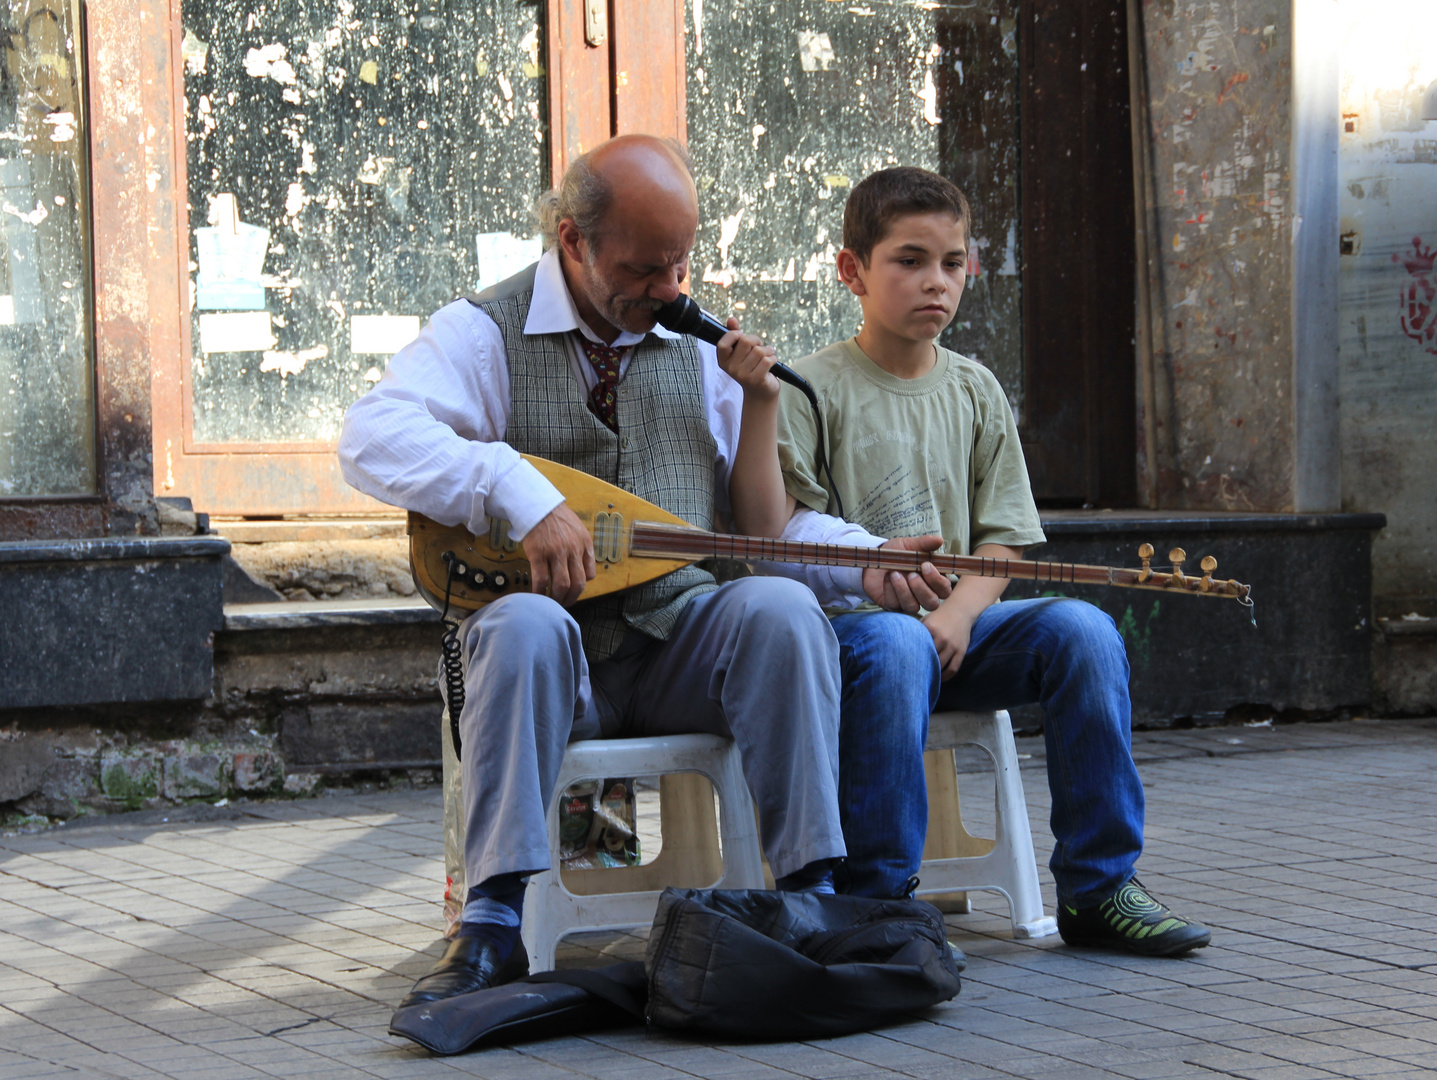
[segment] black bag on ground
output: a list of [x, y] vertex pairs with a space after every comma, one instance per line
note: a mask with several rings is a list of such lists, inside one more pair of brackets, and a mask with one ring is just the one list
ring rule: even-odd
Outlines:
[[511, 983], [397, 1010], [390, 1021], [389, 1033], [407, 1038], [437, 1054], [452, 1055], [483, 1046], [518, 1043], [642, 1023], [646, 986], [643, 964], [631, 961], [592, 970], [569, 970], [531, 975]]
[[480, 1046], [513, 1043], [647, 1022], [659, 1027], [749, 1041], [828, 1037], [870, 1029], [954, 997], [960, 990], [959, 968], [949, 948], [941, 913], [925, 902], [748, 890], [669, 890], [660, 899], [644, 965], [631, 961], [593, 970], [563, 970], [532, 975], [509, 984], [398, 1010], [388, 1029], [439, 1054], [456, 1054]]
[[941, 914], [927, 902], [750, 890], [670, 890], [661, 896], [646, 956], [649, 1023], [661, 1027], [748, 1040], [805, 1039], [864, 1031], [952, 998], [960, 991], [959, 969], [949, 947]]

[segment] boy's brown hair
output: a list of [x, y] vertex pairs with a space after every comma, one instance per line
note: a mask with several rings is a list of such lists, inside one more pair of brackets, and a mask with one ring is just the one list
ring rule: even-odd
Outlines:
[[846, 203], [843, 230], [843, 245], [854, 253], [865, 266], [869, 263], [873, 248], [882, 241], [897, 218], [913, 214], [950, 213], [963, 224], [965, 239], [970, 234], [971, 218], [969, 203], [962, 191], [949, 180], [931, 171], [916, 167], [902, 166], [882, 170], [867, 177], [853, 188]]

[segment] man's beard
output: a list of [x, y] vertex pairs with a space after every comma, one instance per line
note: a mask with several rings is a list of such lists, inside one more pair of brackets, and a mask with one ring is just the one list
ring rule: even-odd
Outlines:
[[621, 330], [636, 333], [646, 332], [656, 323], [653, 314], [662, 306], [662, 302], [645, 297], [634, 299], [624, 298], [598, 266], [591, 251], [585, 251], [585, 261], [591, 282], [600, 297], [590, 296], [590, 300], [603, 318], [613, 326]]

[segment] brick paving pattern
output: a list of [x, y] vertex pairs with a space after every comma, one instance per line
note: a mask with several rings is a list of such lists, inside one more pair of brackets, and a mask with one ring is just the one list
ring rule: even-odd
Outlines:
[[[708, 1045], [632, 1028], [439, 1059], [385, 1033], [391, 1008], [440, 950], [441, 808], [438, 788], [201, 809], [211, 820], [163, 821], [154, 813], [0, 839], [0, 1078], [204, 1078], [486, 1077], [492, 1080], [885, 1078], [1082, 1080], [1096, 1077], [1412, 1080], [1437, 1076], [1437, 721], [1355, 721], [1265, 728], [1224, 728], [1142, 734], [1134, 740], [1149, 798], [1148, 847], [1140, 877], [1161, 898], [1212, 925], [1215, 944], [1185, 960], [1154, 960], [1065, 948], [1057, 937], [1015, 943], [1000, 898], [976, 894], [974, 914], [950, 918], [951, 934], [971, 958], [960, 997], [920, 1017], [872, 1033], [812, 1043]], [[1040, 862], [1050, 842], [1040, 740], [1019, 740]], [[637, 940], [620, 935], [605, 951], [632, 955]], [[586, 962], [592, 944], [566, 950], [570, 962]]]

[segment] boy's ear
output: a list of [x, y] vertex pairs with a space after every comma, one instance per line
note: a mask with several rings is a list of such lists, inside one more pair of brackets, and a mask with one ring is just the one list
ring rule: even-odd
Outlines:
[[846, 285], [855, 296], [864, 296], [867, 292], [862, 276], [865, 268], [861, 259], [850, 249], [845, 247], [839, 251], [836, 257], [836, 264], [838, 276], [841, 282]]

